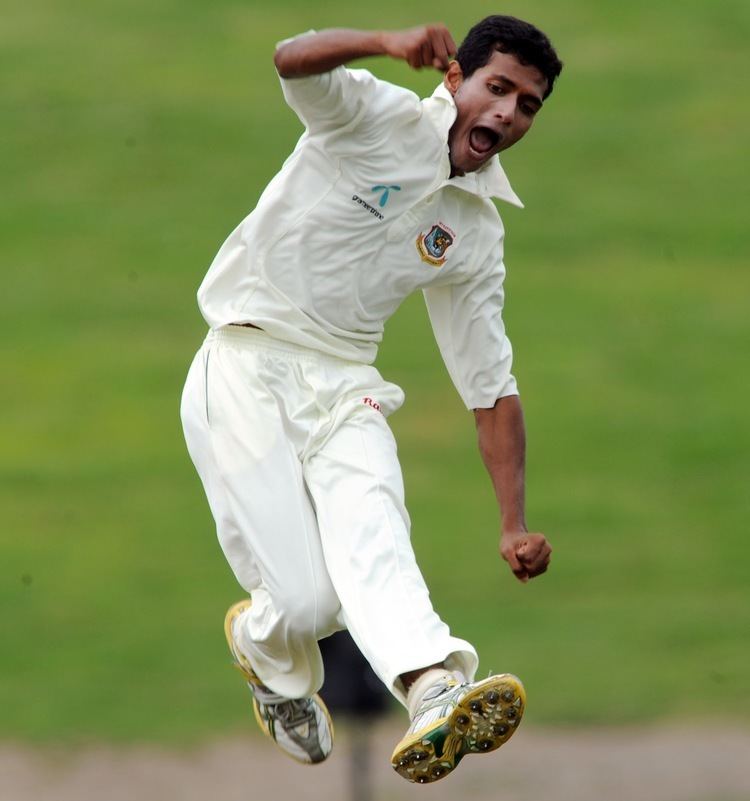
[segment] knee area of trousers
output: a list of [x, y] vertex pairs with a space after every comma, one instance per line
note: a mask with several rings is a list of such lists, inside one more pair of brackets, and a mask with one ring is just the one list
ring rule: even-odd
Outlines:
[[288, 632], [298, 636], [324, 636], [335, 628], [340, 606], [337, 597], [327, 593], [316, 596], [296, 596], [285, 599], [283, 606], [283, 614]]

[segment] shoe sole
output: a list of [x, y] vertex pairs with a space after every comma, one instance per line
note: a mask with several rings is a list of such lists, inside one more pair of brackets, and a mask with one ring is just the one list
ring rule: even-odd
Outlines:
[[[233, 659], [233, 666], [240, 672], [247, 683], [257, 686], [262, 686], [262, 683], [255, 673], [249, 663], [237, 649], [235, 643], [233, 635], [233, 626], [234, 620], [251, 606], [251, 599], [244, 599], [231, 606], [225, 616], [224, 631], [228, 646]], [[264, 734], [275, 741], [274, 735], [261, 713], [257, 699], [253, 696], [252, 701], [255, 719]]]
[[[233, 665], [240, 672], [247, 683], [262, 687], [262, 682], [253, 670], [249, 662], [236, 648], [233, 636], [233, 621], [251, 606], [251, 599], [246, 599], [236, 603], [230, 607], [225, 616], [224, 627], [225, 636], [233, 659]], [[255, 719], [261, 730], [268, 738], [276, 742], [275, 734], [262, 714], [259, 703], [254, 696], [252, 702]], [[334, 737], [334, 725], [329, 711], [325, 703], [319, 695], [315, 694], [312, 698], [321, 709], [326, 717], [330, 730], [332, 744]], [[282, 747], [285, 754], [301, 764], [317, 764], [299, 758]]]
[[262, 686], [262, 683], [252, 669], [249, 663], [236, 648], [233, 636], [233, 624], [234, 620], [251, 606], [251, 599], [246, 599], [236, 603], [230, 607], [225, 616], [224, 625], [224, 631], [228, 646], [233, 659], [234, 665], [248, 682], [257, 686]]
[[503, 674], [481, 681], [463, 697], [451, 714], [422, 730], [409, 735], [398, 744], [391, 760], [393, 768], [408, 781], [423, 784], [442, 779], [451, 772], [465, 755], [488, 753], [495, 750], [508, 741], [519, 725], [526, 705], [525, 691], [519, 679], [511, 674]]

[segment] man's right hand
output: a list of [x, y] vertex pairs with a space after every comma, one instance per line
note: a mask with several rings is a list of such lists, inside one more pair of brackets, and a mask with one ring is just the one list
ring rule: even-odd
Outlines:
[[420, 69], [424, 67], [431, 67], [443, 71], [448, 69], [450, 59], [456, 55], [457, 47], [447, 27], [441, 24], [430, 24], [406, 30], [382, 32], [382, 41], [385, 55], [404, 60], [414, 69]]

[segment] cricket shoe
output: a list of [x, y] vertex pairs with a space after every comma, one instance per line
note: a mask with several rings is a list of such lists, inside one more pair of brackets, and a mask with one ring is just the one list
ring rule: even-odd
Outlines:
[[319, 763], [326, 759], [332, 750], [334, 732], [331, 718], [325, 703], [317, 694], [309, 698], [289, 699], [275, 693], [263, 684], [238, 646], [234, 632], [235, 624], [241, 614], [251, 606], [250, 598], [234, 604], [228, 611], [225, 618], [225, 635], [236, 667], [243, 675], [253, 695], [253, 706], [256, 719], [263, 733], [272, 740], [286, 753], [299, 762], [307, 764]]
[[501, 674], [473, 683], [463, 683], [447, 678], [430, 687], [423, 697], [406, 734], [396, 748], [391, 759], [393, 768], [408, 781], [422, 784], [435, 781], [448, 775], [466, 754], [490, 752], [500, 747], [510, 738], [520, 723], [526, 700], [523, 686], [518, 678], [510, 674]]

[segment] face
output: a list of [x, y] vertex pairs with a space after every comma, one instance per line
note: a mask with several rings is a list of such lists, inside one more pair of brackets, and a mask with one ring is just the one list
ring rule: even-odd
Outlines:
[[524, 65], [513, 55], [494, 51], [487, 64], [465, 79], [457, 62], [453, 61], [445, 75], [445, 84], [453, 96], [457, 107], [457, 117], [449, 133], [449, 149], [453, 175], [460, 175], [477, 170], [499, 152], [510, 147], [522, 138], [532, 125], [536, 114], [542, 107], [547, 80], [536, 67]]

